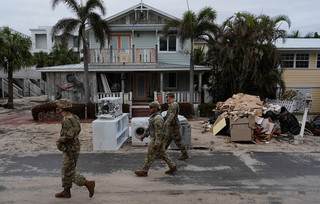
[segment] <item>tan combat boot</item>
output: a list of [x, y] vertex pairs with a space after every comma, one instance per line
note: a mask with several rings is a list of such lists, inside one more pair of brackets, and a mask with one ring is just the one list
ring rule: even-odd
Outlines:
[[184, 154], [182, 155], [177, 159], [181, 160], [184, 160], [189, 158], [188, 154]]
[[64, 188], [64, 190], [62, 192], [55, 194], [55, 197], [62, 198], [70, 198], [71, 197], [70, 188]]
[[95, 183], [95, 181], [87, 181], [86, 179], [85, 184], [85, 185], [89, 192], [89, 196], [90, 198], [93, 197], [94, 193]]
[[177, 171], [177, 167], [175, 166], [169, 169], [170, 170], [165, 171], [165, 174], [171, 174], [176, 171]]
[[140, 170], [138, 170], [134, 172], [137, 176], [142, 177], [147, 177], [148, 175], [148, 173], [144, 171]]

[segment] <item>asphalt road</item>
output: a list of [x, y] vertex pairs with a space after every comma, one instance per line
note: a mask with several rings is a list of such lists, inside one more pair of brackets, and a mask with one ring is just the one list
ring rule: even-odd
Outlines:
[[[276, 153], [259, 152], [243, 153], [221, 152], [201, 152], [191, 153], [191, 157], [186, 161], [177, 160], [179, 153], [171, 151], [169, 153], [178, 167], [178, 171], [171, 175], [163, 174], [167, 167], [163, 161], [156, 159], [147, 178], [137, 178], [133, 171], [141, 168], [144, 162], [145, 153], [82, 153], [79, 158], [77, 170], [88, 177], [94, 178], [97, 184], [96, 193], [90, 202], [95, 203], [105, 202], [110, 203], [146, 203], [150, 201], [158, 203], [155, 199], [159, 199], [159, 203], [220, 203], [273, 203], [320, 203], [320, 152], [308, 153]], [[10, 154], [0, 154], [0, 203], [58, 203], [62, 200], [54, 198], [54, 193], [61, 189], [60, 185], [61, 154], [53, 154], [22, 155]], [[73, 197], [68, 201], [77, 203], [85, 200], [80, 197], [86, 195], [86, 190], [75, 186]], [[137, 193], [145, 198], [139, 201]], [[120, 194], [124, 200], [119, 200]]]

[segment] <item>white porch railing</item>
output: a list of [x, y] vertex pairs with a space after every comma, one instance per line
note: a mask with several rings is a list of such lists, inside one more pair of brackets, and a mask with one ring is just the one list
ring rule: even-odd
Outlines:
[[90, 49], [90, 63], [152, 63], [156, 62], [156, 49], [154, 48], [125, 48], [123, 49]]

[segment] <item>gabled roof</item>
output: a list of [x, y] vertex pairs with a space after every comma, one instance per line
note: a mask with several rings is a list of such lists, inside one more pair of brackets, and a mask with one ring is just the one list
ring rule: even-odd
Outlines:
[[127, 9], [114, 15], [107, 18], [106, 20], [109, 21], [116, 19], [118, 17], [122, 16], [122, 15], [127, 13], [133, 10], [138, 9], [141, 7], [141, 6], [160, 14], [168, 17], [169, 18], [178, 20], [182, 20], [178, 18], [162, 11], [148, 5], [143, 3], [140, 3]]
[[279, 50], [294, 51], [320, 51], [320, 38], [286, 38], [284, 44], [282, 40], [278, 40], [275, 45]]

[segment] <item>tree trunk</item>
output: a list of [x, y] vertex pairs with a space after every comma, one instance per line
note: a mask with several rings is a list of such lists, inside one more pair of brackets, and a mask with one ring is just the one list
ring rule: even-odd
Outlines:
[[9, 68], [8, 71], [8, 101], [5, 107], [9, 109], [14, 109], [13, 100], [13, 73], [12, 68]]
[[88, 68], [89, 58], [88, 54], [89, 56], [87, 44], [84, 42], [83, 46], [84, 50], [83, 49], [84, 65], [84, 82], [85, 98], [85, 102], [87, 105], [90, 101], [90, 97], [89, 84], [89, 73]]
[[190, 89], [190, 104], [194, 105], [194, 60], [193, 43], [193, 39], [191, 39], [191, 49], [190, 54], [191, 52], [190, 57], [190, 81], [189, 85]]

